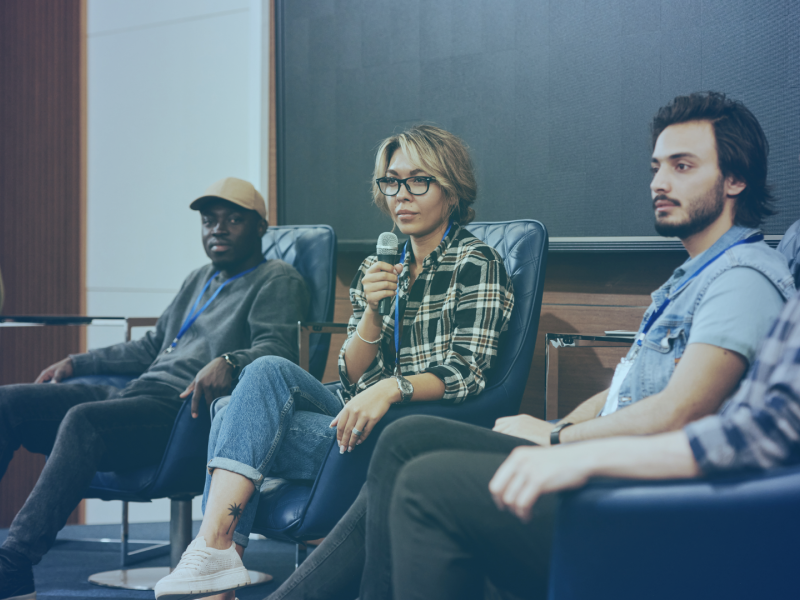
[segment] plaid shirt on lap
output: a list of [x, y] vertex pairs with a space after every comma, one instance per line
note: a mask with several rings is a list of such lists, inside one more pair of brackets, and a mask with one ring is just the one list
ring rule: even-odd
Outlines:
[[726, 403], [719, 414], [707, 417], [685, 427], [695, 459], [704, 473], [708, 474], [751, 469], [768, 469], [777, 466], [800, 462], [800, 294], [790, 300], [770, 330], [739, 389]]
[[[507, 327], [514, 303], [512, 285], [501, 259], [495, 250], [482, 242], [466, 230], [455, 224], [441, 243], [423, 262], [423, 270], [409, 291], [409, 266], [412, 253], [410, 243], [400, 279], [400, 309], [402, 324], [401, 334], [400, 371], [405, 376], [432, 372], [445, 383], [444, 402], [459, 403], [483, 390], [485, 386], [485, 373], [496, 356], [500, 335]], [[393, 376], [395, 367], [394, 330], [394, 303], [391, 315], [384, 316], [378, 354], [367, 370], [356, 383], [349, 382], [346, 370], [345, 351], [367, 306], [361, 279], [378, 258], [370, 256], [361, 265], [351, 285], [350, 295], [354, 313], [349, 321], [348, 336], [339, 354], [339, 371], [342, 384], [350, 397], [383, 379]]]

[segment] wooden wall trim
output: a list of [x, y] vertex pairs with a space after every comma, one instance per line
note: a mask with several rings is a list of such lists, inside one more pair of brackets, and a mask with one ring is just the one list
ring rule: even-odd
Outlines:
[[268, 206], [271, 225], [279, 225], [277, 191], [277, 143], [276, 120], [276, 80], [275, 69], [276, 65], [275, 58], [275, 0], [269, 0], [269, 57], [268, 61], [269, 85], [268, 101], [269, 105], [269, 134], [268, 179]]
[[[88, 232], [87, 219], [88, 151], [88, 25], [87, 0], [80, 0], [79, 11], [79, 122], [79, 199], [79, 314], [83, 315], [87, 314], [87, 244]], [[80, 328], [80, 352], [87, 352], [87, 333], [86, 328]]]
[[[0, 234], [0, 262], [6, 286], [5, 314], [75, 314], [84, 310], [82, 244], [84, 212], [82, 206], [82, 129], [81, 104], [82, 72], [82, 0], [3, 0], [0, 4], [0, 84], [2, 91], [2, 110], [0, 114]], [[0, 385], [31, 382], [47, 365], [81, 349], [79, 328], [56, 328], [30, 328], [0, 331]], [[0, 527], [7, 527], [35, 484], [44, 462], [43, 457], [19, 450], [0, 482]]]

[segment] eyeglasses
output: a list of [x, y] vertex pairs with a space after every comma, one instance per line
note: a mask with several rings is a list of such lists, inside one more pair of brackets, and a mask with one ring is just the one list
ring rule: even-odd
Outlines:
[[380, 190], [385, 196], [394, 196], [399, 193], [401, 184], [405, 186], [409, 193], [413, 195], [424, 195], [429, 189], [430, 182], [436, 181], [436, 178], [424, 176], [415, 176], [404, 179], [399, 179], [391, 177], [384, 177], [375, 180]]

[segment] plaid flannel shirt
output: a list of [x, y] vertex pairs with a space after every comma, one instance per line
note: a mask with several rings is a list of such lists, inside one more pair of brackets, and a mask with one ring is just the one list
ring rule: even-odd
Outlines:
[[736, 393], [726, 402], [719, 414], [706, 417], [685, 427], [693, 454], [702, 471], [707, 474], [753, 469], [767, 469], [782, 465], [800, 462], [800, 294], [789, 300], [762, 344], [754, 361]]
[[[445, 383], [444, 403], [458, 403], [482, 391], [485, 386], [485, 371], [490, 368], [497, 353], [500, 335], [507, 327], [514, 303], [512, 285], [501, 259], [495, 250], [482, 242], [466, 230], [455, 224], [440, 244], [423, 262], [423, 269], [409, 291], [409, 265], [413, 257], [410, 243], [399, 280], [399, 298], [402, 323], [400, 353], [400, 371], [405, 376], [432, 372]], [[345, 362], [345, 351], [367, 306], [361, 279], [378, 258], [371, 255], [361, 265], [351, 285], [350, 294], [354, 312], [348, 323], [348, 336], [339, 354], [339, 373], [346, 397], [351, 397], [383, 379], [393, 376], [395, 368], [394, 327], [394, 299], [391, 314], [383, 317], [381, 340], [376, 357], [357, 382], [349, 382]]]

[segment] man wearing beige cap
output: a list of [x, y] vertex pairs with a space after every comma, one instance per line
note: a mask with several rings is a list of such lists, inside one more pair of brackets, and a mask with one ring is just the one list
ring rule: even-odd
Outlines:
[[[0, 478], [18, 447], [50, 456], [37, 484], [11, 525], [6, 541], [0, 549], [0, 599], [35, 597], [32, 568], [46, 553], [80, 499], [96, 471], [128, 470], [159, 463], [183, 398], [191, 396], [193, 417], [216, 397], [230, 393], [240, 370], [261, 356], [276, 355], [297, 362], [296, 323], [304, 318], [310, 298], [302, 277], [287, 262], [263, 259], [260, 242], [267, 228], [265, 200], [249, 182], [229, 177], [213, 184], [189, 206], [201, 214], [203, 247], [211, 263], [191, 273], [156, 325], [144, 338], [71, 356], [45, 369], [33, 384], [0, 386]], [[63, 378], [97, 374], [123, 374], [137, 376], [121, 390], [99, 385], [58, 384]]]

